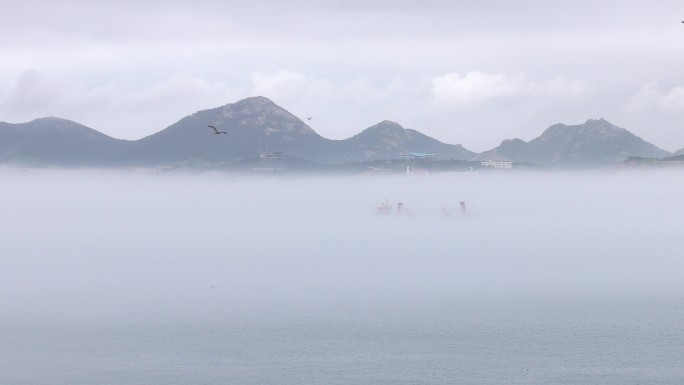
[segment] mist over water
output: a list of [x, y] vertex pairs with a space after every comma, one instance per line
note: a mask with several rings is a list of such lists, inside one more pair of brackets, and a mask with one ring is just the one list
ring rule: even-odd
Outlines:
[[[555, 383], [678, 383], [684, 378], [675, 360], [684, 353], [684, 333], [678, 322], [684, 317], [681, 246], [684, 179], [671, 172], [503, 173], [319, 177], [275, 176], [256, 177], [221, 174], [175, 174], [111, 171], [1, 170], [0, 235], [0, 361], [7, 384], [84, 383], [120, 384], [223, 383], [259, 384], [440, 383], [504, 384]], [[378, 215], [375, 208], [386, 199], [392, 204], [402, 202], [406, 211]], [[466, 214], [460, 213], [460, 201], [466, 202]]]

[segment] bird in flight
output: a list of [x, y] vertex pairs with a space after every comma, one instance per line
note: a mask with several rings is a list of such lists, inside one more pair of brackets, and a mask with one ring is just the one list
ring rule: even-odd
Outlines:
[[224, 131], [220, 131], [215, 127], [211, 125], [208, 125], [208, 127], [212, 128], [214, 130], [214, 134], [226, 134], [228, 133]]
[[311, 117], [307, 117], [307, 120], [311, 120], [313, 118]]

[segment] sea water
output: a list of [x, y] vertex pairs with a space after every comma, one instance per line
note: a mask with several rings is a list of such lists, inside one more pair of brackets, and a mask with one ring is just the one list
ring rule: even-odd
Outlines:
[[[684, 380], [681, 359], [684, 355], [684, 291], [681, 247], [684, 180], [674, 172], [474, 173], [378, 176], [267, 176], [106, 171], [2, 170], [0, 213], [0, 384], [681, 384]], [[386, 199], [393, 205], [392, 213], [376, 214], [376, 207]]]

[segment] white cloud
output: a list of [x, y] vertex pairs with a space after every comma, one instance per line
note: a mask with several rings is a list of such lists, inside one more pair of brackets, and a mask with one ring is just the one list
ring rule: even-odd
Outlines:
[[304, 85], [307, 80], [306, 76], [304, 74], [288, 70], [281, 70], [283, 69], [272, 72], [262, 72], [258, 71], [254, 73], [252, 78], [253, 88], [258, 94], [262, 93], [267, 94], [274, 91], [278, 91], [278, 89], [286, 88], [290, 89], [294, 87], [298, 88]]
[[41, 72], [32, 69], [22, 72], [13, 83], [7, 86], [6, 96], [0, 102], [0, 112], [10, 114], [14, 116], [28, 116], [31, 118], [39, 117], [31, 115], [37, 113], [41, 116], [54, 115], [69, 105], [74, 97], [83, 91], [78, 82], [68, 82], [50, 78]]
[[171, 105], [199, 105], [203, 103], [215, 103], [219, 100], [223, 101], [229, 93], [228, 87], [223, 82], [211, 82], [201, 77], [197, 77], [191, 73], [187, 72], [178, 72], [162, 82], [154, 84], [138, 89], [126, 91], [126, 95], [122, 95], [127, 106], [142, 109], [153, 107], [161, 107]]
[[586, 85], [581, 81], [556, 77], [546, 81], [539, 82], [530, 80], [523, 74], [511, 75], [490, 73], [478, 71], [472, 71], [463, 76], [453, 73], [437, 76], [432, 79], [432, 90], [435, 100], [440, 103], [470, 106], [498, 99], [521, 97], [527, 98], [555, 96], [568, 97], [576, 97], [586, 93]]
[[225, 104], [242, 96], [243, 91], [232, 89], [222, 82], [213, 82], [188, 72], [178, 72], [156, 83], [139, 85], [135, 84], [127, 84], [121, 80], [87, 86], [80, 82], [73, 82], [68, 79], [50, 76], [35, 70], [30, 70], [21, 74], [12, 84], [7, 86], [6, 97], [0, 100], [0, 113], [3, 120], [22, 122], [45, 116], [55, 116], [73, 120], [118, 138], [135, 139], [157, 132], [181, 118], [202, 109], [210, 108]]
[[450, 73], [432, 78], [432, 88], [436, 101], [455, 104], [475, 104], [492, 99], [501, 97], [514, 96], [520, 94], [526, 86], [523, 76], [510, 77], [502, 74], [494, 74], [476, 71], [471, 71], [464, 76], [454, 73]]
[[679, 86], [673, 88], [663, 96], [659, 103], [659, 107], [664, 110], [672, 112], [684, 112], [684, 86]]
[[545, 84], [544, 83], [543, 92], [550, 95], [567, 96], [579, 96], [585, 93], [587, 89], [587, 87], [585, 83], [581, 81], [557, 77]]
[[395, 120], [406, 125], [409, 116], [420, 116], [420, 111], [425, 111], [429, 98], [429, 84], [423, 81], [410, 81], [397, 77], [383, 83], [373, 81], [363, 76], [343, 81], [306, 75], [295, 71], [281, 69], [270, 72], [255, 72], [252, 78], [252, 95], [262, 95], [270, 98], [275, 102], [300, 118], [307, 116], [313, 116], [315, 120], [307, 121], [319, 134], [332, 139], [342, 139], [347, 138], [372, 125], [386, 119]]
[[655, 82], [649, 82], [643, 85], [642, 85], [638, 92], [630, 97], [623, 107], [623, 110], [628, 113], [637, 113], [647, 108], [652, 108], [662, 96], [661, 92], [657, 83]]
[[621, 111], [619, 116], [628, 123], [623, 126], [646, 140], [660, 147], [670, 151], [675, 151], [680, 149], [684, 146], [684, 142], [681, 138], [681, 125], [674, 122], [681, 122], [684, 117], [684, 86], [676, 85], [663, 86], [660, 82], [650, 81], [641, 85], [639, 89], [627, 99], [626, 103], [615, 109]]
[[684, 113], [684, 86], [675, 86], [666, 91], [656, 82], [648, 82], [641, 86], [638, 92], [630, 97], [623, 107], [624, 112], [636, 114], [661, 113]]

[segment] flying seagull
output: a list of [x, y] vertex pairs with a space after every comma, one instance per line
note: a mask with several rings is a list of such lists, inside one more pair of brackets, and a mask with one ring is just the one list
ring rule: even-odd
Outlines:
[[217, 131], [219, 130], [215, 127], [211, 125], [208, 125], [208, 127], [212, 128], [214, 130], [214, 134], [227, 134], [227, 132], [223, 131]]
[[313, 118], [311, 117], [307, 117], [307, 120], [311, 120]]

